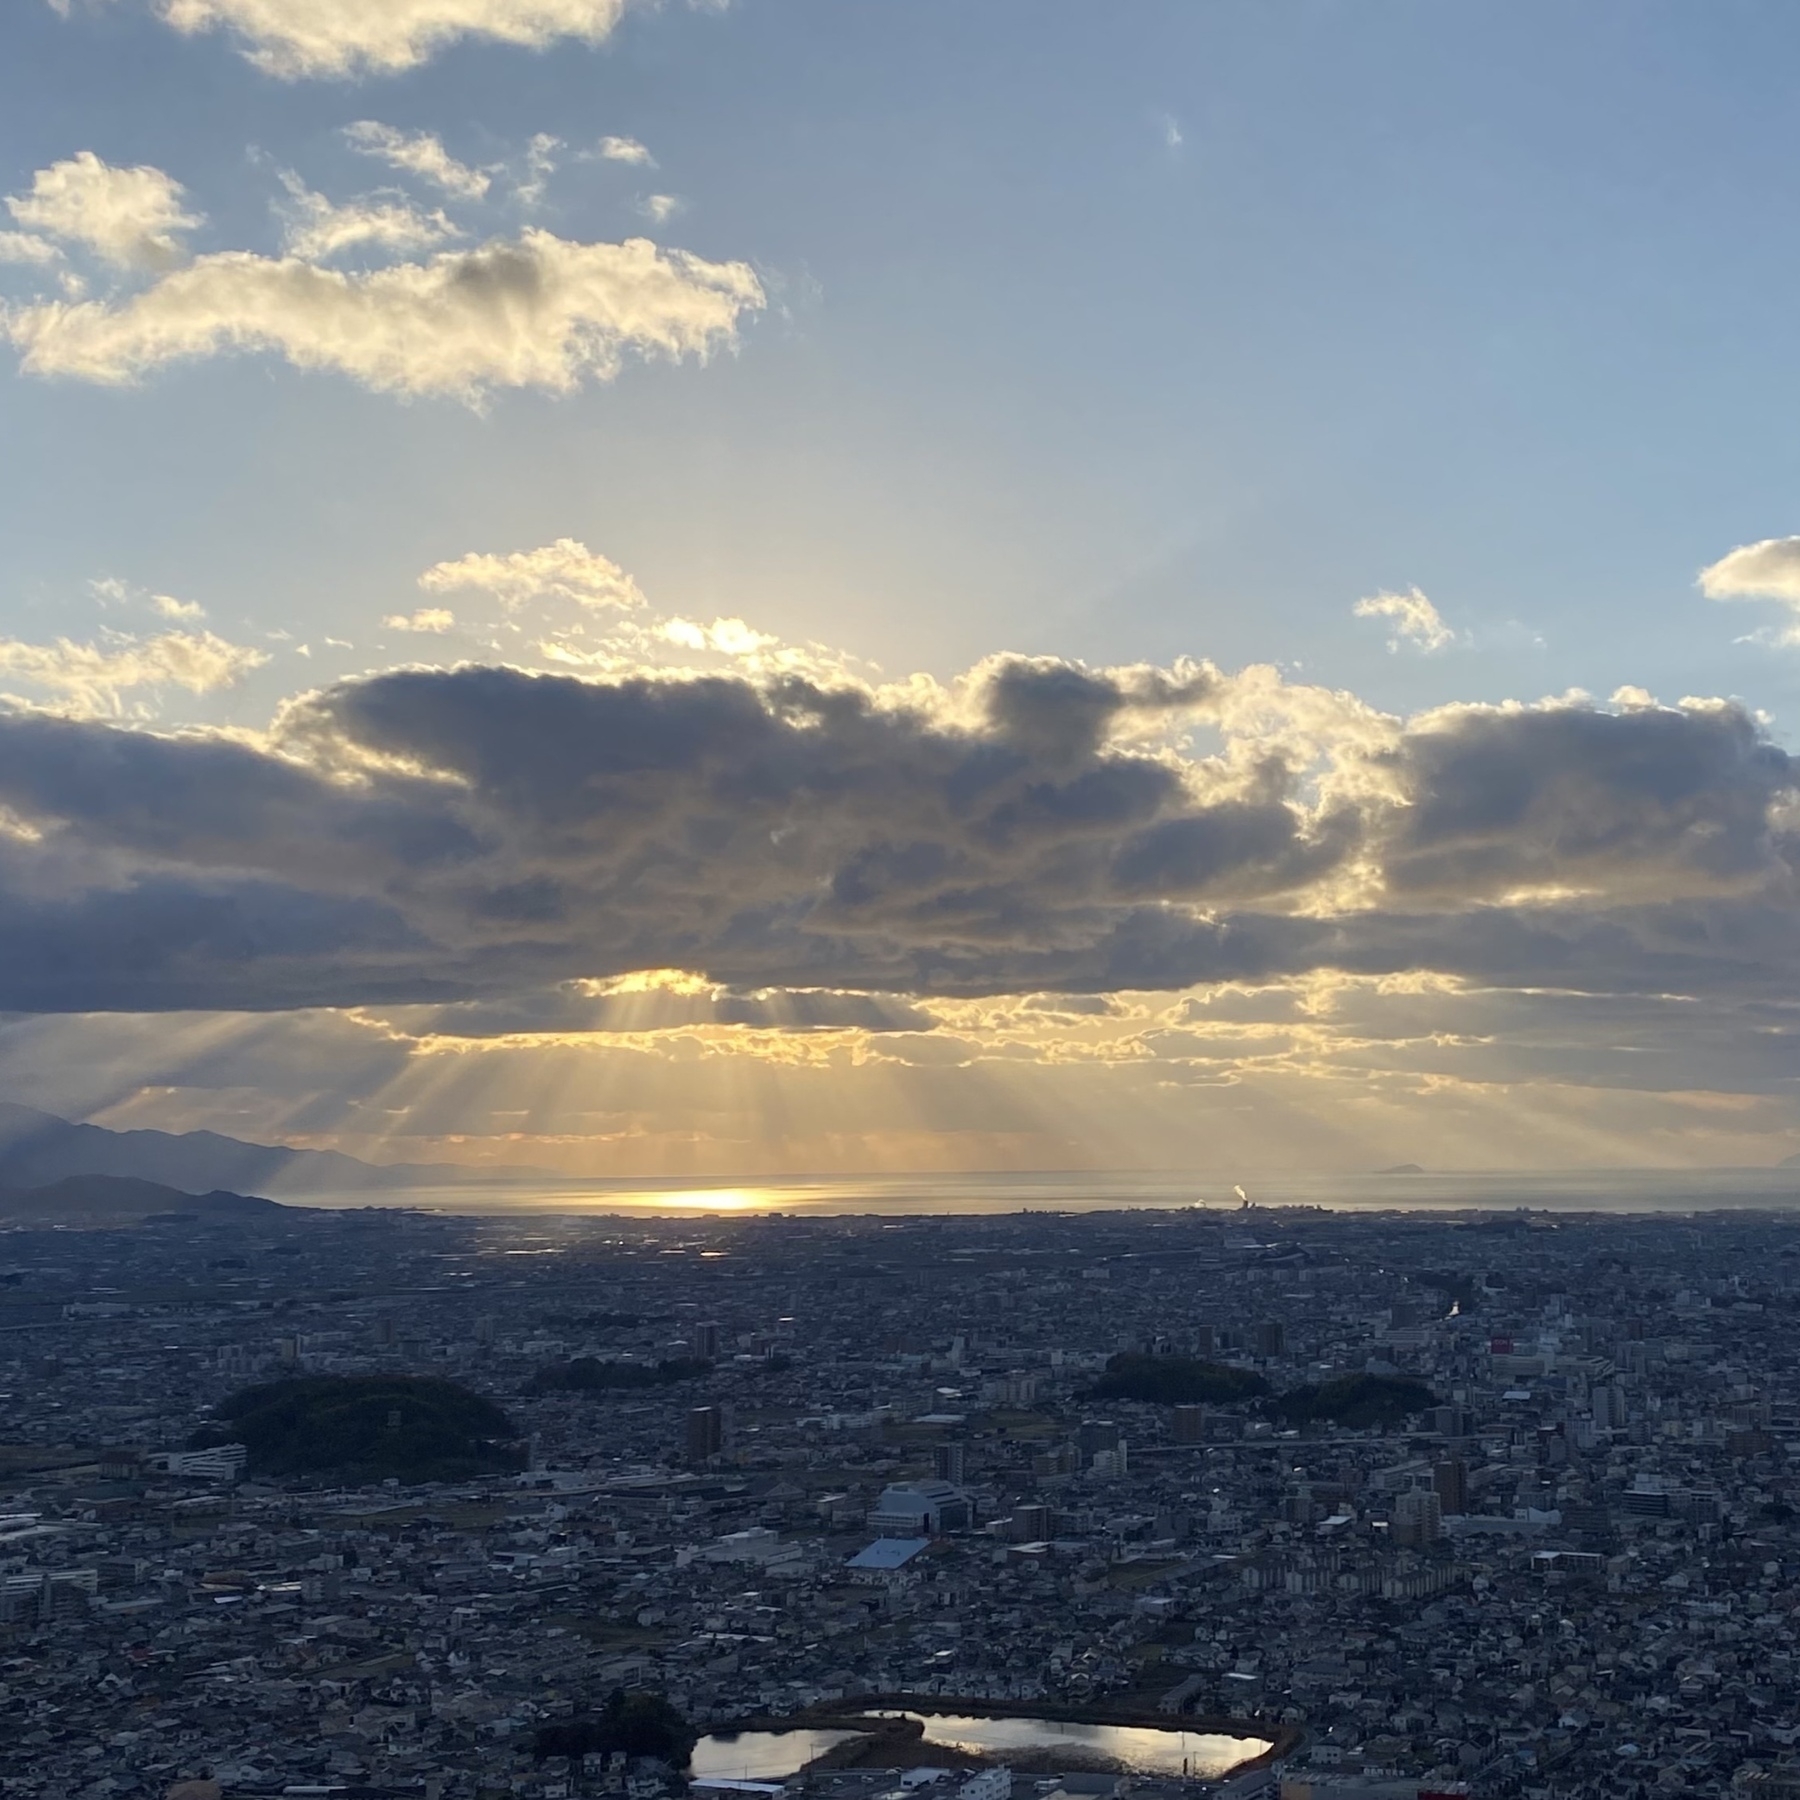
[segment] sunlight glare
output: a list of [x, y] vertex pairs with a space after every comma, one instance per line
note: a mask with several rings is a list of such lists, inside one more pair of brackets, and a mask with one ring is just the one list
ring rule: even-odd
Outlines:
[[726, 1188], [722, 1189], [702, 1189], [631, 1197], [636, 1203], [683, 1210], [725, 1212], [764, 1210], [776, 1204], [776, 1197], [771, 1190], [756, 1188]]

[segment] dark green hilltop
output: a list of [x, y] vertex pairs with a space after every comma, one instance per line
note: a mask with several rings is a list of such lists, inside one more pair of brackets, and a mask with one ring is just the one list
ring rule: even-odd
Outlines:
[[1282, 1420], [1295, 1426], [1321, 1420], [1356, 1430], [1395, 1427], [1438, 1403], [1438, 1396], [1423, 1382], [1407, 1377], [1353, 1373], [1334, 1378], [1321, 1384], [1298, 1387], [1278, 1397], [1272, 1408]]
[[1254, 1371], [1180, 1355], [1124, 1352], [1111, 1356], [1102, 1375], [1086, 1397], [1091, 1400], [1122, 1400], [1164, 1405], [1200, 1403], [1221, 1406], [1257, 1402], [1256, 1409], [1293, 1426], [1322, 1421], [1357, 1430], [1396, 1426], [1437, 1403], [1437, 1397], [1425, 1383], [1406, 1377], [1355, 1372], [1272, 1396], [1267, 1382]]
[[1167, 1405], [1198, 1403], [1225, 1405], [1255, 1399], [1268, 1393], [1268, 1382], [1254, 1372], [1186, 1356], [1122, 1352], [1111, 1357], [1088, 1398], [1099, 1400], [1120, 1399]]
[[241, 1390], [215, 1408], [214, 1421], [193, 1435], [190, 1448], [240, 1442], [249, 1449], [248, 1474], [276, 1478], [326, 1478], [358, 1483], [395, 1478], [405, 1483], [460, 1479], [517, 1470], [523, 1461], [514, 1424], [496, 1404], [447, 1379], [401, 1375], [298, 1377]]

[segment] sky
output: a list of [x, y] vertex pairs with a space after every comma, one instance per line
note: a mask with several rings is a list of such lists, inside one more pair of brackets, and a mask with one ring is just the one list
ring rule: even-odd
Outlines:
[[207, 1129], [384, 1159], [526, 1165], [597, 1177], [1139, 1168], [1201, 1172], [1768, 1165], [1800, 1151], [1800, 332], [1800, 16], [1780, 1], [1435, 4], [1422, 0], [728, 0], [17, 0], [0, 15], [0, 1096], [113, 1126]]

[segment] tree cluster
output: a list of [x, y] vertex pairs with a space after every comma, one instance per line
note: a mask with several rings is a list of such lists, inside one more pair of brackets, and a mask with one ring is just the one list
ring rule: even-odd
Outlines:
[[662, 1694], [614, 1689], [599, 1714], [552, 1722], [539, 1728], [534, 1741], [534, 1756], [540, 1761], [553, 1756], [574, 1757], [621, 1752], [628, 1756], [656, 1758], [677, 1768], [687, 1766], [697, 1737], [687, 1719]]
[[1272, 1410], [1287, 1423], [1297, 1425], [1322, 1419], [1357, 1430], [1394, 1426], [1438, 1403], [1437, 1397], [1426, 1384], [1414, 1378], [1356, 1373], [1337, 1377], [1322, 1384], [1309, 1384], [1286, 1392], [1272, 1403]]
[[1087, 1392], [1089, 1400], [1124, 1400], [1172, 1406], [1195, 1403], [1226, 1405], [1260, 1401], [1258, 1410], [1294, 1426], [1320, 1419], [1355, 1429], [1394, 1426], [1438, 1402], [1428, 1385], [1410, 1377], [1348, 1374], [1272, 1396], [1268, 1383], [1256, 1372], [1185, 1356], [1122, 1352], [1111, 1357], [1099, 1381]]
[[326, 1475], [357, 1482], [394, 1478], [406, 1483], [462, 1479], [521, 1467], [516, 1427], [498, 1406], [454, 1382], [428, 1376], [302, 1376], [241, 1390], [216, 1407], [214, 1421], [192, 1435], [190, 1448], [241, 1442], [247, 1447], [250, 1474], [279, 1477]]
[[1269, 1392], [1267, 1381], [1253, 1372], [1190, 1357], [1122, 1352], [1111, 1357], [1101, 1378], [1087, 1397], [1098, 1400], [1122, 1399], [1169, 1405], [1189, 1403], [1230, 1404], [1257, 1398]]

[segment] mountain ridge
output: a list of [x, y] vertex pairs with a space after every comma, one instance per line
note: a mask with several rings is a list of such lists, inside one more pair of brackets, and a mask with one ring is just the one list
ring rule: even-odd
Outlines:
[[0, 1102], [0, 1188], [37, 1189], [70, 1177], [99, 1176], [143, 1179], [191, 1194], [225, 1191], [256, 1195], [270, 1189], [298, 1193], [560, 1179], [551, 1172], [528, 1167], [499, 1167], [474, 1171], [457, 1164], [371, 1164], [338, 1152], [258, 1144], [207, 1131], [176, 1134], [146, 1129], [122, 1131], [70, 1120], [16, 1103]]
[[30, 1188], [0, 1187], [0, 1221], [17, 1225], [97, 1226], [140, 1223], [157, 1218], [194, 1218], [217, 1222], [250, 1222], [297, 1210], [273, 1200], [220, 1190], [197, 1195], [141, 1178], [85, 1174]]

